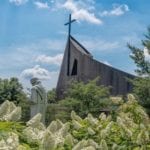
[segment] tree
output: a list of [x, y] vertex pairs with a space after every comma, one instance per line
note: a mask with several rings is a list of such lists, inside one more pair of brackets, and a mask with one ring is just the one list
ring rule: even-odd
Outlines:
[[76, 82], [76, 81], [71, 84], [69, 89], [68, 90], [66, 94], [66, 98], [65, 99], [60, 101], [60, 103], [62, 106], [66, 106], [68, 109], [77, 111], [81, 116], [84, 116], [88, 114], [88, 113], [92, 113], [94, 115], [99, 114], [100, 110], [105, 109], [107, 109], [109, 104], [110, 104], [109, 94], [109, 90], [108, 88], [101, 85], [102, 86], [97, 85], [97, 83], [98, 79], [94, 79], [96, 80], [90, 81], [87, 83], [86, 84], [82, 82]]
[[55, 103], [56, 101], [56, 89], [54, 87], [53, 89], [48, 91], [47, 94], [48, 103]]
[[30, 111], [29, 106], [30, 108], [28, 101], [27, 95], [24, 93], [22, 84], [19, 82], [18, 78], [13, 77], [9, 79], [0, 79], [0, 104], [4, 102], [6, 100], [12, 101], [17, 105], [21, 106], [22, 108], [22, 120], [27, 121], [29, 119]]
[[130, 57], [132, 58], [135, 63], [137, 67], [137, 69], [135, 71], [137, 72], [138, 76], [137, 78], [131, 81], [132, 82], [134, 87], [133, 88], [133, 92], [138, 96], [140, 104], [146, 107], [150, 108], [150, 28], [149, 26], [147, 34], [145, 34], [145, 38], [146, 39], [142, 40], [142, 49], [140, 48], [138, 48], [129, 44], [128, 45], [128, 46], [132, 53]]
[[128, 46], [132, 53], [130, 56], [134, 61], [137, 66], [137, 69], [135, 70], [138, 74], [140, 76], [145, 76], [150, 77], [150, 60], [148, 60], [146, 55], [150, 55], [150, 27], [148, 28], [148, 32], [149, 33], [145, 34], [145, 38], [146, 39], [142, 40], [142, 43], [143, 49], [138, 48], [129, 44], [128, 45]]
[[17, 78], [13, 77], [9, 79], [0, 79], [0, 103], [2, 103], [6, 100], [12, 101], [16, 103], [17, 105], [22, 99], [26, 99], [26, 96], [24, 92], [23, 93], [23, 88], [21, 84]]

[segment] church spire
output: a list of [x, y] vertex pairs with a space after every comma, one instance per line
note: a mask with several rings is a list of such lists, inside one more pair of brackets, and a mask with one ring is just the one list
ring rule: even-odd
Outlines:
[[73, 19], [72, 21], [71, 15], [70, 13], [69, 18], [69, 22], [68, 22], [63, 25], [68, 25], [68, 42], [69, 40], [68, 47], [68, 55], [67, 68], [67, 74], [69, 77], [70, 73], [70, 43], [71, 29], [71, 24], [77, 20]]

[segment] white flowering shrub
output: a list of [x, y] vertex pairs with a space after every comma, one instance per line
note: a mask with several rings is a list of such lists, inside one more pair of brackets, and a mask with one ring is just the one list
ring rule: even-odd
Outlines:
[[16, 121], [20, 120], [21, 116], [21, 107], [16, 107], [13, 102], [9, 102], [7, 99], [0, 107], [0, 121]]
[[13, 133], [10, 133], [8, 134], [6, 140], [5, 138], [0, 141], [0, 149], [6, 150], [4, 149], [8, 150], [6, 149], [11, 150], [16, 150], [16, 147], [19, 147], [19, 142], [18, 135], [12, 132]]
[[[150, 150], [150, 121], [149, 117], [145, 112], [142, 107], [138, 104], [133, 95], [128, 95], [128, 101], [124, 103], [121, 99], [120, 106], [116, 111], [116, 115], [115, 119], [111, 115], [111, 114], [107, 116], [102, 112], [99, 117], [95, 118], [90, 114], [85, 118], [83, 119], [77, 115], [73, 110], [70, 116], [72, 120], [65, 123], [63, 123], [59, 120], [53, 121], [50, 124], [47, 128], [40, 122], [41, 118], [41, 114], [38, 114], [29, 121], [24, 125], [15, 131], [11, 130], [8, 128], [4, 130], [7, 134], [7, 137], [3, 130], [3, 134], [0, 134], [0, 149], [3, 145], [3, 149], [12, 150], [16, 147], [16, 150], [77, 150]], [[0, 132], [2, 132], [1, 127], [2, 122], [0, 122]], [[113, 96], [113, 102], [115, 99]], [[5, 112], [3, 111], [0, 110], [0, 112]]]

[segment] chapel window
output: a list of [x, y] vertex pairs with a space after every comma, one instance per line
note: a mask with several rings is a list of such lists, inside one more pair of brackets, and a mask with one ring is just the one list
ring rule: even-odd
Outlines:
[[73, 75], [77, 75], [78, 66], [78, 62], [76, 58], [73, 63], [73, 66], [71, 74], [73, 77]]

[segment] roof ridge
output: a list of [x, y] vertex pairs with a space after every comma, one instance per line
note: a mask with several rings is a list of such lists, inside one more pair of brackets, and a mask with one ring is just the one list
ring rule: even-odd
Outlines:
[[92, 56], [92, 54], [81, 44], [72, 36], [70, 36], [71, 41], [72, 39], [76, 44], [77, 42], [77, 46], [78, 44], [84, 51], [87, 55]]

